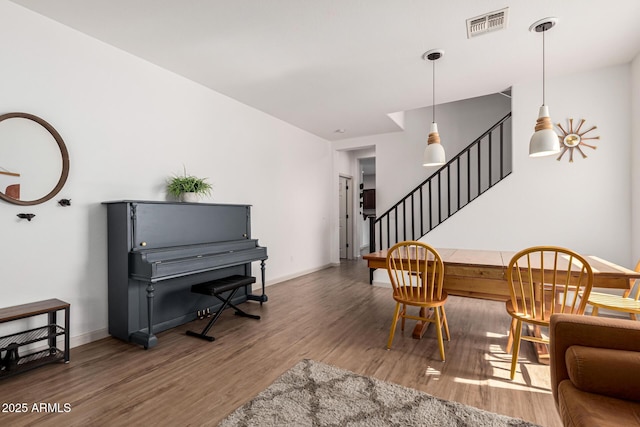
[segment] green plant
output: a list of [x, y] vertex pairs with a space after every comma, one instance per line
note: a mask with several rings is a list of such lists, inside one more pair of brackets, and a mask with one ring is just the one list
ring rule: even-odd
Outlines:
[[197, 194], [210, 195], [212, 187], [212, 185], [206, 181], [208, 178], [200, 178], [187, 174], [185, 169], [183, 175], [176, 175], [169, 179], [167, 186], [167, 192], [173, 196], [178, 197], [184, 193], [192, 192]]

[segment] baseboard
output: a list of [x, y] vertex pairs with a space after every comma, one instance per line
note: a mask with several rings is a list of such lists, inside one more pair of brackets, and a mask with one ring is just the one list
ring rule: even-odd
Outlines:
[[98, 330], [89, 332], [81, 335], [75, 336], [70, 337], [70, 347], [73, 348], [79, 346], [108, 337], [109, 337], [108, 328]]
[[[301, 271], [285, 276], [281, 276], [277, 278], [269, 278], [269, 280], [266, 280], [265, 287], [266, 288], [272, 285], [303, 276], [309, 274], [332, 267], [336, 267], [340, 265], [339, 263], [330, 263], [315, 268]], [[253, 283], [252, 289], [253, 291], [260, 290], [262, 285], [258, 279], [254, 285]]]

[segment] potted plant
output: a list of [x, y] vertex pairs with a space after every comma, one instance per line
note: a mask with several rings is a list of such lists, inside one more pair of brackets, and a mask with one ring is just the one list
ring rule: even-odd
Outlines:
[[197, 202], [201, 196], [211, 194], [212, 185], [207, 182], [207, 178], [199, 178], [195, 176], [187, 174], [185, 168], [183, 175], [176, 175], [169, 179], [167, 186], [167, 192], [173, 196], [184, 202]]

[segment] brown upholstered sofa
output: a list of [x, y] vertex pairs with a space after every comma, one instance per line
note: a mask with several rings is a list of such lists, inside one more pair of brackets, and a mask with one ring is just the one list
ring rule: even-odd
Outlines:
[[631, 426], [640, 425], [640, 322], [630, 320], [560, 314], [556, 314], [551, 317], [550, 332], [550, 352], [551, 386], [558, 411], [565, 426]]

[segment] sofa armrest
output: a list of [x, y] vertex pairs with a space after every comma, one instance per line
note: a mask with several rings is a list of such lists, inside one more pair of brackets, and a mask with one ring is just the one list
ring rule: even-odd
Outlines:
[[551, 318], [549, 331], [550, 341], [550, 366], [551, 388], [557, 406], [558, 398], [557, 390], [559, 383], [569, 378], [565, 360], [565, 353], [569, 347], [575, 345], [588, 347], [635, 351], [640, 352], [640, 323], [632, 320], [564, 314], [554, 314]]

